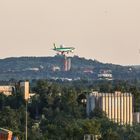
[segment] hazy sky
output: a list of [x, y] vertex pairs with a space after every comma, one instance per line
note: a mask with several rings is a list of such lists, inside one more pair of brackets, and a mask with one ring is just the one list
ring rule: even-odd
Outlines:
[[55, 54], [51, 49], [54, 42], [59, 45], [60, 44], [64, 44], [68, 46], [76, 47], [75, 54], [83, 57], [95, 59], [104, 62], [127, 65], [125, 64], [140, 64], [140, 0], [1, 0], [0, 3], [0, 58], [15, 56], [49, 56]]

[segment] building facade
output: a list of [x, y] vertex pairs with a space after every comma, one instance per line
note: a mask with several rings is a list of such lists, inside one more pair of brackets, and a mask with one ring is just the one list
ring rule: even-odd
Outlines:
[[101, 137], [101, 135], [88, 134], [85, 134], [84, 136], [84, 140], [99, 140]]
[[1, 93], [7, 96], [12, 95], [13, 91], [14, 93], [15, 87], [13, 86], [6, 85], [4, 86], [0, 86], [0, 93]]
[[20, 89], [23, 94], [25, 100], [28, 100], [30, 96], [29, 93], [30, 93], [29, 88], [29, 81], [24, 81], [26, 82], [20, 82]]
[[71, 58], [69, 58], [65, 57], [64, 60], [65, 58], [64, 63], [64, 71], [70, 71], [71, 69]]
[[10, 131], [6, 129], [0, 128], [0, 140], [12, 140], [12, 135], [13, 135], [12, 131]]
[[91, 111], [93, 111], [95, 107], [99, 107], [102, 111], [104, 111], [107, 117], [111, 120], [117, 123], [122, 125], [127, 124], [128, 124], [132, 125], [133, 121], [133, 98], [131, 93], [123, 93], [119, 92], [111, 93], [102, 93], [94, 92], [87, 96], [87, 115], [89, 115]]
[[140, 112], [137, 112], [133, 113], [133, 122], [136, 123], [140, 123]]

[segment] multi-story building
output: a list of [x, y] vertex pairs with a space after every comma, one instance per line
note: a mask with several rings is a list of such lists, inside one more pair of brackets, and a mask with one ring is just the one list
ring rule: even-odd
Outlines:
[[0, 93], [1, 93], [7, 96], [12, 95], [13, 91], [14, 93], [15, 87], [13, 86], [6, 85], [4, 86], [0, 86]]
[[111, 93], [103, 93], [93, 92], [87, 96], [87, 115], [89, 115], [91, 111], [93, 111], [95, 107], [99, 107], [100, 108], [105, 112], [107, 117], [111, 120], [117, 123], [122, 125], [126, 124], [130, 124], [131, 125], [133, 121], [133, 97], [131, 93], [123, 93], [119, 92]]
[[30, 93], [30, 90], [29, 81], [23, 81], [25, 82], [20, 82], [20, 92], [22, 93], [23, 97], [26, 101], [30, 99], [32, 99], [30, 98], [36, 95], [36, 93]]
[[113, 80], [112, 71], [110, 70], [100, 70], [99, 74], [98, 75], [98, 79], [101, 80]]
[[25, 100], [28, 100], [30, 97], [29, 92], [30, 94], [29, 89], [29, 82], [27, 81], [23, 82], [20, 82], [20, 89], [23, 94]]

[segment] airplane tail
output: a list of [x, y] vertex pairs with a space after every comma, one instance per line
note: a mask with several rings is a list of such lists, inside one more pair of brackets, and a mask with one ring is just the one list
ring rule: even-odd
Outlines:
[[55, 42], [53, 45], [55, 49], [57, 48], [55, 44]]

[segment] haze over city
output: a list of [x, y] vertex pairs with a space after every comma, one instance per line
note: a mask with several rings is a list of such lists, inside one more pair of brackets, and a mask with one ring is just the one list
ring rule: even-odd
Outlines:
[[74, 54], [79, 56], [98, 60], [102, 62], [111, 63], [117, 64], [128, 65], [140, 64], [140, 42], [139, 38], [140, 34], [140, 0], [76, 0], [58, 0], [60, 1], [52, 0], [26, 0], [22, 1], [16, 0], [8, 0], [4, 1], [0, 1], [0, 58], [10, 57], [25, 56], [51, 56], [56, 54], [50, 49], [53, 48], [54, 41], [58, 45], [63, 44], [71, 47], [75, 47], [76, 49]]

